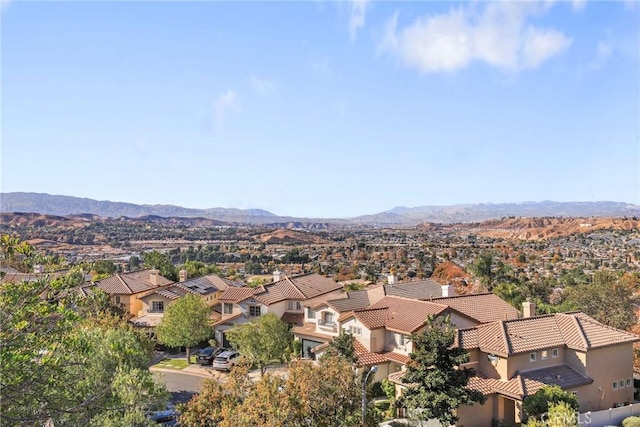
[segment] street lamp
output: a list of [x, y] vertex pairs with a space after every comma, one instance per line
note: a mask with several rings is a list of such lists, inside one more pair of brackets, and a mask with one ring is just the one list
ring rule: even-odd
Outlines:
[[366, 410], [367, 403], [366, 394], [366, 386], [368, 378], [371, 373], [373, 373], [377, 372], [379, 366], [375, 365], [370, 368], [370, 369], [367, 373], [362, 382], [362, 425], [365, 426]]

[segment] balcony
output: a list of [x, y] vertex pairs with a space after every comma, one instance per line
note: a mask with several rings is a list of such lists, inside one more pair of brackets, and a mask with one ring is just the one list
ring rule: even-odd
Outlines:
[[337, 323], [333, 321], [328, 321], [321, 319], [319, 319], [317, 323], [317, 324], [321, 329], [333, 332], [337, 332]]

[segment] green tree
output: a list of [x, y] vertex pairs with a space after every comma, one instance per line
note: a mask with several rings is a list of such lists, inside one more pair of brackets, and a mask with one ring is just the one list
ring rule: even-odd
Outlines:
[[469, 355], [464, 349], [457, 347], [452, 347], [454, 341], [455, 331], [448, 316], [443, 318], [430, 318], [427, 327], [420, 332], [412, 335], [413, 351], [410, 356], [411, 360], [402, 381], [407, 384], [407, 388], [400, 397], [399, 404], [408, 409], [411, 416], [421, 420], [437, 419], [444, 425], [452, 425], [458, 420], [453, 411], [461, 405], [472, 405], [477, 402], [484, 403], [485, 398], [480, 392], [467, 388], [468, 381], [475, 374], [472, 369], [459, 369], [460, 365], [468, 361]]
[[540, 419], [541, 416], [549, 411], [552, 405], [556, 404], [563, 403], [569, 406], [573, 412], [577, 411], [579, 407], [577, 397], [564, 391], [560, 386], [544, 386], [534, 394], [526, 397], [523, 402], [523, 408], [527, 416], [531, 418]]
[[473, 275], [480, 279], [481, 283], [490, 293], [493, 289], [493, 284], [495, 276], [494, 269], [494, 255], [490, 252], [481, 252], [471, 266], [471, 271]]
[[620, 329], [627, 330], [636, 323], [634, 299], [634, 287], [623, 281], [618, 273], [606, 271], [596, 271], [592, 283], [576, 285], [566, 290], [566, 301], [593, 318], [607, 325]]
[[140, 266], [141, 265], [141, 261], [139, 257], [134, 255], [130, 257], [127, 263], [127, 270], [129, 271], [133, 271], [137, 270]]
[[156, 332], [158, 341], [171, 347], [185, 347], [187, 361], [190, 362], [190, 348], [211, 337], [212, 330], [210, 317], [211, 313], [210, 309], [207, 305], [199, 296], [188, 294], [169, 304], [165, 311], [161, 321], [156, 328]]
[[142, 254], [143, 264], [145, 268], [150, 268], [159, 270], [160, 275], [173, 281], [177, 281], [178, 279], [177, 271], [175, 267], [171, 262], [167, 255], [155, 250], [151, 251]]
[[249, 363], [257, 365], [261, 372], [262, 377], [265, 374], [267, 367], [275, 361], [281, 360], [284, 354], [288, 351], [291, 344], [292, 337], [287, 324], [282, 321], [279, 317], [271, 312], [248, 323], [236, 326], [225, 333], [229, 341], [245, 358]]
[[147, 367], [151, 357], [151, 344], [145, 336], [134, 330], [122, 319], [112, 316], [98, 317], [97, 312], [85, 306], [82, 299], [71, 301], [68, 293], [55, 293], [46, 281], [40, 282], [5, 283], [0, 290], [0, 386], [3, 395], [0, 401], [0, 425], [40, 426], [49, 420], [55, 425], [108, 425], [105, 420], [112, 419], [111, 425], [125, 425], [124, 420], [145, 421], [145, 411], [156, 404], [161, 404], [167, 397], [163, 387], [157, 384]]
[[343, 331], [340, 335], [336, 336], [329, 344], [331, 348], [335, 349], [339, 355], [343, 357], [350, 363], [355, 364], [357, 361], [357, 357], [355, 352], [354, 341], [354, 337], [351, 333]]

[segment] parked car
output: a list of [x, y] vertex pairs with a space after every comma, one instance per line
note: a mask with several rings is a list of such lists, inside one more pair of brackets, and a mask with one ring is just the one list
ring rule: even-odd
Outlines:
[[162, 427], [174, 427], [178, 425], [178, 419], [179, 415], [176, 411], [170, 402], [164, 409], [152, 412], [147, 414], [147, 418], [154, 423], [155, 423]]
[[225, 351], [221, 353], [215, 357], [212, 365], [214, 369], [219, 370], [223, 370], [228, 371], [236, 364], [239, 359], [240, 354], [236, 351], [230, 350], [229, 351]]
[[223, 348], [210, 347], [206, 347], [198, 352], [195, 356], [196, 356], [196, 360], [198, 364], [203, 365], [209, 365], [213, 363], [214, 358], [218, 355], [223, 352]]

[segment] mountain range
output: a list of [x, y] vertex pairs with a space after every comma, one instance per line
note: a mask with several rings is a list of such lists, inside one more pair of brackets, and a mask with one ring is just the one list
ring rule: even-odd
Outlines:
[[398, 207], [383, 212], [350, 218], [300, 218], [276, 215], [261, 209], [210, 208], [206, 209], [197, 209], [165, 204], [150, 205], [96, 200], [92, 199], [42, 193], [12, 192], [0, 194], [0, 212], [30, 212], [53, 215], [92, 214], [104, 217], [140, 217], [147, 216], [205, 218], [232, 224], [249, 224], [280, 225], [299, 223], [307, 227], [313, 224], [360, 225], [382, 226], [386, 225], [409, 226], [426, 222], [441, 223], [467, 223], [507, 217], [610, 217], [640, 216], [640, 206], [628, 203], [607, 201], [593, 202], [558, 202], [550, 201], [515, 203], [464, 204], [444, 206]]

